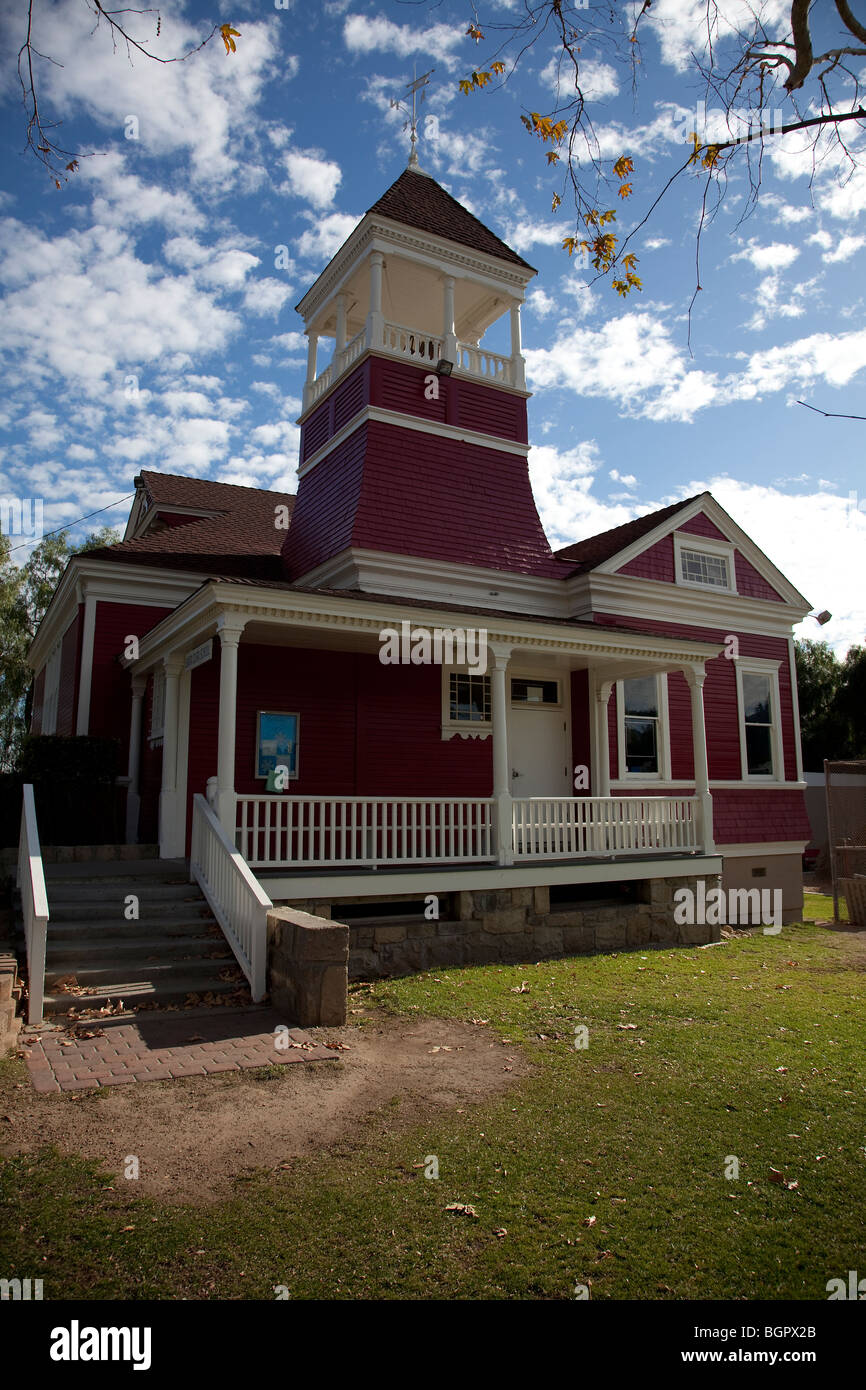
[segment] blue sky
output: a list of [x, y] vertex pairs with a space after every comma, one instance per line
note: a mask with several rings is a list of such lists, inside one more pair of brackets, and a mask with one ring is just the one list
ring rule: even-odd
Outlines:
[[[760, 204], [742, 223], [748, 188], [742, 161], [732, 167], [726, 199], [703, 239], [700, 292], [688, 347], [686, 313], [693, 293], [698, 184], [685, 176], [662, 203], [637, 246], [644, 291], [623, 302], [560, 249], [570, 230], [567, 201], [552, 215], [554, 180], [518, 118], [522, 109], [549, 110], [555, 99], [554, 43], [540, 43], [502, 90], [462, 96], [457, 81], [489, 51], [466, 36], [470, 6], [348, 0], [278, 7], [264, 4], [166, 4], [154, 52], [174, 54], [226, 19], [240, 31], [237, 53], [228, 58], [219, 40], [184, 64], [161, 66], [115, 52], [81, 0], [37, 1], [37, 46], [64, 66], [41, 66], [41, 100], [71, 147], [97, 151], [58, 193], [24, 147], [24, 125], [14, 69], [21, 7], [4, 0], [3, 139], [6, 151], [0, 206], [4, 387], [0, 409], [0, 496], [43, 497], [46, 531], [131, 494], [133, 475], [143, 467], [293, 491], [305, 347], [294, 305], [361, 216], [405, 167], [408, 145], [401, 114], [389, 105], [414, 74], [435, 67], [422, 124], [421, 164], [538, 268], [524, 313], [534, 490], [553, 543], [570, 542], [707, 487], [814, 604], [835, 614], [823, 633], [840, 650], [865, 639], [866, 422], [823, 419], [795, 403], [799, 397], [825, 410], [866, 415], [864, 300], [866, 174], [829, 156], [814, 175], [802, 135], [769, 144]], [[662, 183], [682, 161], [702, 93], [687, 65], [700, 40], [699, 3], [656, 0], [635, 88], [613, 51], [584, 51], [581, 70], [602, 154], [635, 158], [634, 196], [620, 211], [623, 230], [643, 215]], [[125, 521], [128, 501], [83, 526]], [[494, 0], [478, 13], [508, 20], [509, 0]], [[274, 248], [289, 247], [290, 266], [277, 269]], [[153, 24], [141, 18], [134, 32], [150, 38]]]

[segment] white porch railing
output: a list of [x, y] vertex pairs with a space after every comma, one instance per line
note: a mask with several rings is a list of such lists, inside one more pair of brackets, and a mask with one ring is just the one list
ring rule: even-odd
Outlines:
[[645, 798], [522, 798], [513, 800], [513, 844], [515, 859], [600, 857], [618, 854], [649, 854], [667, 851], [685, 853], [699, 849], [699, 797], [660, 797]]
[[49, 912], [37, 824], [33, 785], [24, 784], [18, 862], [18, 887], [20, 895], [28, 964], [28, 1022], [31, 1026], [40, 1023], [43, 1017], [47, 927]]
[[484, 380], [502, 383], [508, 385], [513, 384], [512, 375], [512, 358], [493, 353], [477, 346], [458, 342], [458, 368]]
[[273, 904], [223, 829], [213, 810], [201, 794], [195, 794], [193, 805], [190, 875], [200, 886], [249, 983], [253, 1001], [260, 1002], [266, 991], [267, 961], [267, 914]]
[[237, 844], [246, 862], [253, 867], [381, 866], [394, 864], [459, 863], [493, 861], [497, 858], [494, 800], [485, 799], [246, 796], [237, 796]]
[[442, 355], [443, 341], [440, 337], [432, 336], [404, 326], [386, 322], [383, 329], [383, 346], [385, 351], [415, 361], [423, 361], [435, 366]]
[[[391, 865], [496, 862], [499, 856], [495, 799], [253, 796], [237, 796], [236, 843], [245, 861], [253, 868], [374, 867]], [[510, 839], [514, 860], [604, 858], [614, 855], [697, 852], [701, 843], [699, 797], [659, 797], [643, 798], [524, 798], [512, 800]]]

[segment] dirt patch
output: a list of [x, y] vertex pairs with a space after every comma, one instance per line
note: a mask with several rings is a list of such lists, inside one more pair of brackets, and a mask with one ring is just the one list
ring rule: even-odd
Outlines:
[[344, 1042], [338, 1061], [274, 1068], [274, 1077], [244, 1071], [164, 1082], [149, 1082], [85, 1093], [39, 1096], [28, 1083], [5, 1082], [0, 1089], [0, 1153], [6, 1156], [54, 1144], [62, 1151], [101, 1160], [108, 1170], [121, 1176], [126, 1155], [137, 1155], [141, 1167], [135, 1192], [173, 1201], [201, 1204], [226, 1198], [236, 1177], [351, 1139], [359, 1142], [373, 1130], [411, 1124], [438, 1109], [459, 1107], [495, 1097], [533, 1069], [516, 1045], [501, 1043], [489, 1028], [436, 1019], [406, 1020], [366, 1010], [362, 1021], [342, 1029], [309, 1029], [313, 1039]]

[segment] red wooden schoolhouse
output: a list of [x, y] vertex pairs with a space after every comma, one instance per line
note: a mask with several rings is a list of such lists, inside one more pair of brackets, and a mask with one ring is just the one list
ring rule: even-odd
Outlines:
[[[707, 492], [554, 551], [541, 525], [530, 486], [521, 306], [533, 269], [426, 174], [410, 166], [374, 205], [297, 305], [309, 343], [296, 496], [147, 471], [141, 472], [123, 541], [71, 559], [32, 647], [34, 732], [114, 736], [124, 748], [127, 841], [158, 844], [160, 857], [192, 859], [192, 869], [250, 961], [249, 922], [265, 901], [302, 904], [324, 918], [372, 920], [391, 903], [411, 914], [431, 897], [447, 903], [451, 935], [391, 935], [393, 969], [444, 959], [495, 958], [495, 942], [518, 934], [531, 955], [664, 939], [672, 887], [706, 877], [728, 888], [781, 889], [786, 921], [801, 912], [800, 856], [810, 835], [804, 805], [792, 631], [811, 606]], [[356, 972], [384, 970], [384, 938], [357, 928]], [[485, 335], [503, 316], [511, 333], [508, 354], [485, 348]], [[402, 659], [382, 660], [386, 633], [402, 634]], [[451, 660], [431, 660], [437, 631]], [[320, 344], [333, 344], [327, 365], [319, 369]]]

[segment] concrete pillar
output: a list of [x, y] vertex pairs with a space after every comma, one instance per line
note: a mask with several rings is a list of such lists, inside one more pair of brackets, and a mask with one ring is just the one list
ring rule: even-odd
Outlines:
[[525, 362], [522, 354], [520, 308], [520, 303], [515, 301], [511, 306], [510, 312], [511, 326], [512, 385], [520, 389], [525, 389]]
[[235, 828], [236, 796], [234, 782], [235, 768], [238, 646], [245, 625], [244, 620], [234, 615], [221, 618], [218, 627], [221, 646], [218, 735], [217, 786], [216, 811], [223, 828], [231, 841], [235, 842]]
[[493, 794], [497, 808], [499, 863], [506, 866], [513, 863], [511, 771], [508, 736], [508, 709], [507, 668], [512, 649], [506, 647], [488, 647], [492, 665], [490, 669], [493, 760]]
[[370, 305], [367, 320], [367, 347], [382, 347], [384, 340], [384, 321], [382, 309], [383, 291], [383, 277], [384, 257], [381, 252], [373, 252], [370, 257]]
[[125, 840], [128, 844], [138, 843], [138, 830], [140, 807], [140, 755], [144, 693], [146, 688], [146, 678], [133, 676], [128, 759], [128, 784], [126, 810]]
[[164, 659], [165, 689], [161, 787], [159, 805], [159, 838], [161, 858], [172, 858], [181, 856], [185, 850], [181, 825], [179, 841], [179, 823], [182, 819], [177, 803], [177, 767], [179, 704], [179, 680], [183, 664], [182, 658], [171, 656]]
[[702, 847], [705, 853], [713, 853], [715, 849], [713, 829], [713, 807], [709, 784], [703, 692], [705, 670], [702, 665], [683, 667], [684, 673], [690, 689], [691, 703], [693, 750], [696, 794], [701, 804]]
[[443, 285], [443, 358], [451, 362], [458, 366], [458, 351], [455, 324], [455, 280], [453, 276], [444, 275], [442, 279]]

